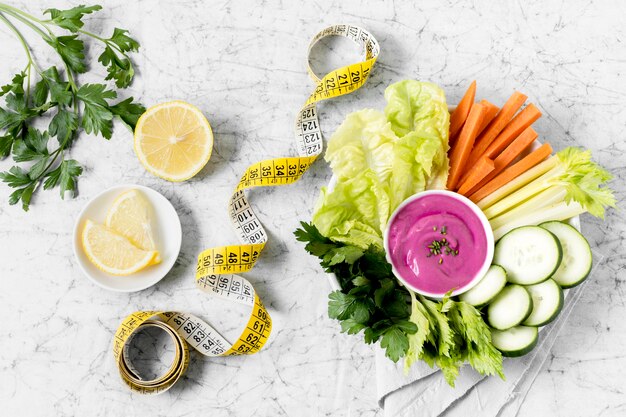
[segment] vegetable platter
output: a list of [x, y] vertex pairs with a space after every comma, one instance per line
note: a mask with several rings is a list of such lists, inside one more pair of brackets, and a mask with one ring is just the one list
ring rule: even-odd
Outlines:
[[590, 151], [572, 147], [554, 151], [547, 137], [540, 140], [532, 126], [541, 116], [541, 110], [518, 91], [500, 106], [476, 97], [476, 82], [472, 82], [459, 104], [450, 113], [444, 91], [435, 84], [406, 79], [386, 87], [384, 111], [365, 109], [349, 114], [329, 140], [325, 158], [334, 173], [330, 186], [322, 188], [311, 219], [295, 232], [297, 239], [306, 243], [305, 250], [320, 259], [321, 267], [336, 278], [328, 300], [328, 315], [340, 322], [342, 332], [362, 337], [365, 343], [379, 343], [391, 361], [403, 360], [407, 370], [418, 360], [440, 369], [452, 387], [462, 365], [468, 364], [481, 374], [503, 377], [502, 357], [519, 357], [533, 350], [540, 336], [539, 329], [555, 319], [563, 307], [565, 290], [583, 282], [592, 268], [591, 248], [578, 227], [578, 216], [586, 212], [602, 218], [606, 208], [616, 206], [612, 192], [606, 185], [612, 175], [592, 161]]

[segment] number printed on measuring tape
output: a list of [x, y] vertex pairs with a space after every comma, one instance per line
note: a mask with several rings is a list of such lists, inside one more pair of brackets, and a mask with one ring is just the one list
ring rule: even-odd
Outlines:
[[[265, 229], [246, 198], [245, 190], [252, 187], [289, 185], [300, 179], [321, 153], [323, 143], [316, 104], [320, 101], [354, 92], [366, 82], [379, 54], [379, 45], [373, 36], [363, 29], [352, 25], [334, 25], [319, 32], [309, 44], [308, 53], [319, 40], [329, 36], [342, 36], [350, 39], [362, 48], [365, 60], [332, 71], [319, 79], [308, 64], [307, 69], [316, 86], [297, 115], [294, 127], [298, 156], [263, 160], [250, 165], [240, 178], [229, 201], [229, 216], [241, 244], [206, 249], [199, 254], [196, 269], [196, 284], [199, 289], [211, 295], [250, 306], [251, 312], [247, 325], [241, 335], [234, 343], [230, 343], [206, 322], [190, 314], [172, 311], [140, 311], [127, 316], [116, 332], [114, 340], [114, 355], [124, 382], [134, 391], [148, 394], [162, 392], [170, 388], [185, 372], [189, 361], [188, 345], [205, 356], [218, 356], [252, 354], [258, 352], [265, 344], [271, 331], [272, 323], [271, 318], [250, 282], [238, 275], [251, 270], [261, 254], [268, 239]], [[163, 329], [175, 340], [176, 354], [174, 362], [166, 374], [152, 381], [141, 380], [128, 358], [127, 348], [131, 339], [142, 326], [155, 326]]]

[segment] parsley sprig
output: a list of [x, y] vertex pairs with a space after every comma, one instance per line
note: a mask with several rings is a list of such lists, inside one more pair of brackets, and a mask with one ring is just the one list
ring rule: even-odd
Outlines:
[[410, 321], [409, 294], [405, 288], [399, 285], [392, 272], [391, 265], [386, 261], [384, 252], [372, 246], [366, 250], [356, 247], [334, 242], [322, 235], [313, 225], [302, 222], [302, 228], [295, 231], [296, 238], [300, 241], [307, 242], [305, 249], [313, 255], [321, 259], [321, 265], [328, 272], [335, 273], [343, 290], [332, 292], [329, 296], [328, 315], [340, 321], [342, 331], [352, 335], [363, 331], [365, 342], [369, 344], [380, 340], [381, 347], [385, 349], [388, 357], [395, 362], [405, 355], [409, 347], [408, 335], [417, 332], [417, 326]]
[[[78, 85], [77, 76], [88, 71], [84, 53], [85, 45], [82, 38], [86, 37], [102, 44], [105, 48], [97, 60], [108, 70], [105, 80], [112, 80], [119, 89], [130, 86], [135, 73], [129, 54], [138, 50], [140, 44], [130, 37], [127, 30], [115, 28], [112, 35], [106, 38], [84, 30], [83, 18], [87, 15], [101, 10], [101, 6], [78, 6], [67, 10], [51, 9], [44, 11], [48, 18], [41, 19], [12, 6], [0, 2], [0, 20], [15, 36], [25, 51], [27, 63], [24, 69], [13, 77], [10, 83], [0, 87], [0, 97], [4, 97], [6, 105], [0, 108], [0, 158], [12, 157], [14, 161], [28, 166], [15, 165], [5, 172], [0, 173], [0, 180], [16, 190], [9, 196], [9, 203], [13, 205], [21, 201], [23, 210], [28, 210], [34, 192], [41, 184], [45, 190], [59, 187], [62, 199], [68, 191], [75, 192], [78, 178], [84, 170], [76, 160], [67, 158], [67, 153], [82, 128], [87, 134], [98, 134], [109, 140], [112, 135], [113, 119], [118, 118], [132, 130], [145, 108], [134, 101], [132, 97], [113, 103], [119, 94], [102, 83]], [[31, 49], [15, 23], [21, 24], [32, 30], [56, 52], [63, 66], [60, 71], [55, 65], [43, 70], [32, 57]], [[34, 126], [41, 125], [43, 119], [47, 121], [47, 130], [42, 131]], [[54, 146], [50, 140], [53, 136], [57, 142]]]

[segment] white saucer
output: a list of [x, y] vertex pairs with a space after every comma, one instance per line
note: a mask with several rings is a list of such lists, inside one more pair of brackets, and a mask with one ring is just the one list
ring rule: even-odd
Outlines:
[[[75, 223], [74, 232], [74, 251], [77, 262], [87, 277], [96, 284], [108, 290], [123, 292], [133, 292], [145, 289], [159, 282], [172, 268], [179, 254], [182, 240], [182, 230], [179, 218], [174, 208], [166, 198], [155, 190], [144, 186], [130, 184], [113, 187], [98, 194], [88, 202], [79, 215]], [[89, 219], [100, 224], [104, 223], [107, 211], [117, 196], [130, 189], [138, 189], [152, 205], [154, 218], [153, 222], [155, 242], [162, 259], [161, 263], [149, 267], [129, 276], [116, 276], [108, 274], [100, 270], [89, 261], [83, 250], [80, 237], [86, 220]]]

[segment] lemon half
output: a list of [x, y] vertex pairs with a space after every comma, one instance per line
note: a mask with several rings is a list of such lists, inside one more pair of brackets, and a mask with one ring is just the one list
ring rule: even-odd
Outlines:
[[213, 136], [210, 124], [198, 108], [190, 104], [180, 101], [173, 101], [156, 105], [148, 109], [139, 119], [135, 129], [134, 142], [135, 151], [142, 165], [151, 173], [161, 178], [171, 181], [184, 181], [196, 175], [206, 164], [211, 156], [213, 144]]

